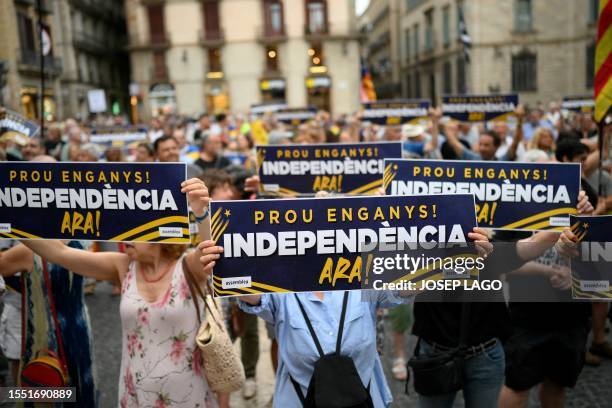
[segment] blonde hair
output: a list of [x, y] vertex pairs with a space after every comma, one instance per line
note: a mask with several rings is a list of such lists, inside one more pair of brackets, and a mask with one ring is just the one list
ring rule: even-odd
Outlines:
[[549, 151], [555, 151], [555, 145], [553, 133], [550, 129], [543, 127], [538, 127], [535, 131], [532, 138], [528, 144], [528, 149], [535, 149], [542, 150], [539, 144], [542, 137], [544, 133], [548, 133], [551, 137], [553, 139], [552, 144]]

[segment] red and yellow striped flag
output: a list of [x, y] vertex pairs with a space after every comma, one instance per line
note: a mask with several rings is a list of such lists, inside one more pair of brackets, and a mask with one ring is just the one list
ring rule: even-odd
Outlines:
[[605, 117], [609, 111], [612, 104], [612, 4], [612, 0], [599, 0], [599, 13], [597, 39], [595, 61], [595, 79], [594, 83], [595, 99], [595, 120], [600, 123]]

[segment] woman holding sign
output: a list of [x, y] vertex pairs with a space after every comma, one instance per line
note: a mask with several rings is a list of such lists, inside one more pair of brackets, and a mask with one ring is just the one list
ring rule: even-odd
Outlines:
[[[193, 278], [196, 282], [205, 283], [206, 276], [195, 252], [185, 255], [186, 246], [176, 244], [134, 243], [129, 246], [127, 253], [102, 252], [94, 253], [69, 247], [56, 240], [43, 241], [25, 241], [24, 244], [49, 262], [60, 265], [75, 273], [100, 280], [114, 281], [122, 286], [120, 310], [123, 334], [123, 344], [119, 391], [119, 406], [124, 407], [175, 406], [188, 407], [218, 407], [217, 401], [202, 373], [201, 355], [195, 341], [199, 325], [194, 301], [187, 280]], [[209, 230], [208, 211], [208, 190], [200, 179], [191, 179], [182, 183], [182, 192], [187, 194], [189, 203], [199, 223], [200, 234], [205, 238], [204, 233]], [[203, 302], [199, 302], [200, 314], [204, 312]]]
[[[273, 324], [279, 347], [279, 360], [273, 406], [281, 408], [288, 407], [338, 406], [349, 407], [388, 407], [393, 401], [376, 348], [376, 309], [382, 307], [393, 307], [412, 301], [411, 293], [400, 293], [393, 291], [331, 291], [327, 292], [308, 292], [296, 294], [271, 294], [242, 296], [239, 301], [240, 307], [247, 312], [255, 314]], [[210, 272], [224, 249], [209, 240], [198, 245], [203, 254], [201, 261], [206, 272]], [[493, 250], [483, 229], [476, 228], [468, 236], [476, 242], [477, 250], [484, 256]]]

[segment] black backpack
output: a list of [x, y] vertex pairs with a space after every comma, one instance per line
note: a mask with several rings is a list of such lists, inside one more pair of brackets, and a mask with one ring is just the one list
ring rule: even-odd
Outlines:
[[347, 291], [344, 295], [335, 353], [325, 354], [302, 304], [297, 295], [295, 296], [310, 333], [318, 351], [320, 358], [315, 362], [313, 374], [308, 387], [306, 396], [304, 396], [299, 384], [290, 376], [291, 381], [304, 408], [373, 408], [373, 402], [369, 390], [369, 384], [367, 388], [362, 383], [352, 358], [341, 355], [340, 350], [349, 292]]

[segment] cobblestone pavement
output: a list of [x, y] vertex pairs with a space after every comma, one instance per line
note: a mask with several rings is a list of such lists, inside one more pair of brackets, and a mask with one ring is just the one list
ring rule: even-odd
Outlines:
[[[93, 329], [98, 381], [101, 394], [101, 408], [116, 407], [118, 376], [120, 365], [121, 343], [121, 327], [119, 313], [119, 297], [110, 297], [110, 285], [103, 283], [98, 285], [95, 296], [87, 297]], [[607, 360], [598, 368], [585, 367], [576, 388], [568, 392], [567, 407], [612, 408], [612, 360]], [[257, 370], [258, 395], [252, 399], [245, 401], [239, 392], [233, 394], [231, 400], [231, 408], [262, 408], [271, 406], [271, 401], [274, 385], [274, 375], [272, 371], [269, 352], [269, 342], [262, 322], [260, 322], [260, 358]], [[404, 394], [405, 384], [393, 379], [390, 371], [392, 346], [389, 326], [386, 322], [386, 331], [383, 361], [389, 384], [395, 399], [393, 407], [416, 407], [416, 395], [411, 386], [409, 395]], [[539, 407], [535, 390], [532, 394], [531, 407]], [[407, 336], [407, 350], [412, 350], [414, 343], [412, 336]], [[458, 397], [455, 407], [463, 407], [462, 398]]]

